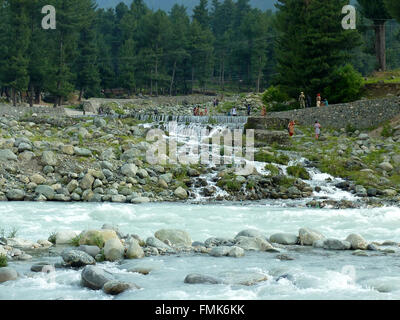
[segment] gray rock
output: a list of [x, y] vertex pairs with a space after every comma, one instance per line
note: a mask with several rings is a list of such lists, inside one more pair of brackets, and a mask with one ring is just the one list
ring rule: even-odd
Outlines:
[[144, 257], [144, 255], [145, 255], [143, 250], [136, 239], [131, 239], [131, 240], [127, 249], [126, 254], [126, 258], [131, 259], [139, 259]]
[[0, 283], [7, 282], [5, 281], [15, 280], [18, 278], [18, 274], [17, 271], [10, 267], [4, 267], [0, 268]]
[[85, 252], [77, 250], [67, 249], [60, 253], [62, 257], [66, 264], [67, 264], [73, 267], [80, 267], [88, 265], [93, 265], [96, 263], [94, 258]]
[[356, 250], [367, 250], [368, 244], [366, 240], [361, 236], [357, 234], [350, 234], [345, 240], [349, 242], [351, 245], [351, 249]]
[[372, 244], [368, 244], [367, 249], [367, 250], [374, 251], [378, 251], [380, 250], [378, 246], [374, 244], [370, 243]]
[[85, 287], [95, 290], [99, 290], [103, 288], [104, 284], [110, 281], [114, 280], [114, 278], [112, 274], [100, 268], [93, 266], [87, 266], [82, 270], [81, 277], [81, 284]]
[[211, 251], [210, 250], [209, 255], [216, 257], [228, 256], [229, 253], [232, 248], [233, 247], [225, 246], [219, 246], [217, 247], [213, 247]]
[[314, 241], [320, 240], [325, 238], [322, 234], [315, 230], [313, 230], [309, 228], [302, 228], [299, 230], [299, 234], [300, 244], [303, 245], [313, 245]]
[[184, 200], [188, 198], [188, 194], [186, 190], [181, 187], [179, 187], [174, 191], [174, 195], [178, 197], [179, 199]]
[[95, 258], [96, 255], [100, 253], [100, 248], [98, 246], [90, 245], [81, 245], [76, 249], [82, 251], [88, 254], [94, 258]]
[[17, 156], [11, 151], [13, 150], [7, 149], [3, 149], [5, 150], [0, 150], [0, 160], [1, 162], [6, 161], [17, 160]]
[[7, 199], [11, 201], [19, 201], [23, 200], [25, 196], [25, 192], [23, 190], [15, 189], [10, 189], [6, 194]]
[[170, 252], [174, 252], [174, 250], [169, 246], [163, 242], [158, 239], [154, 237], [148, 237], [146, 240], [146, 245], [151, 247], [155, 247], [157, 250], [162, 251]]
[[45, 199], [51, 200], [53, 199], [55, 195], [55, 191], [50, 186], [44, 185], [40, 185], [35, 188], [35, 193], [39, 195], [43, 195], [47, 198]]
[[221, 284], [222, 282], [222, 280], [215, 278], [210, 276], [193, 273], [194, 274], [189, 274], [185, 277], [184, 282], [184, 283], [191, 284]]
[[41, 272], [48, 273], [56, 271], [54, 265], [47, 262], [40, 262], [33, 265], [32, 265], [30, 270], [33, 272]]
[[212, 238], [208, 238], [205, 242], [205, 246], [208, 248], [210, 248], [218, 246], [232, 246], [235, 244], [235, 240], [231, 239], [224, 238], [210, 237]]
[[56, 233], [56, 243], [57, 245], [66, 244], [70, 244], [73, 238], [74, 238], [77, 236], [77, 232], [68, 230], [64, 230], [66, 231], [60, 231]]
[[41, 160], [44, 165], [55, 166], [57, 165], [57, 161], [58, 162], [56, 157], [52, 151], [44, 151], [42, 155], [42, 156]]
[[247, 229], [239, 232], [235, 237], [236, 238], [241, 237], [239, 236], [250, 237], [254, 237], [265, 238], [265, 235], [261, 232], [259, 230], [253, 229]]
[[76, 147], [74, 147], [74, 151], [75, 155], [84, 157], [88, 157], [92, 156], [92, 151], [88, 149], [84, 148]]
[[107, 261], [115, 261], [120, 260], [123, 258], [124, 254], [124, 248], [120, 240], [115, 238], [114, 238], [107, 240], [104, 245], [104, 255]]
[[131, 203], [135, 204], [139, 204], [146, 203], [150, 202], [150, 199], [147, 197], [136, 197], [132, 199], [131, 198]]
[[234, 247], [231, 247], [231, 249], [228, 254], [229, 257], [235, 257], [235, 258], [244, 256], [245, 254], [245, 253], [244, 249], [241, 248], [236, 246], [232, 246]]
[[245, 250], [256, 251], [275, 251], [276, 249], [267, 241], [263, 238], [251, 237], [245, 237], [241, 236], [234, 239], [236, 240], [235, 245]]
[[317, 248], [322, 249], [324, 246], [324, 239], [322, 239], [314, 241], [312, 246], [315, 248]]
[[122, 195], [114, 195], [111, 197], [111, 201], [117, 203], [125, 203], [126, 201], [126, 196]]
[[127, 163], [129, 164], [124, 164], [121, 168], [121, 173], [126, 176], [128, 177], [132, 177], [136, 176], [138, 169], [136, 165], [131, 163]]
[[103, 287], [103, 291], [107, 294], [113, 295], [117, 295], [133, 288], [139, 289], [139, 287], [137, 285], [125, 282], [113, 280], [106, 282]]
[[294, 234], [284, 233], [277, 233], [270, 236], [269, 241], [272, 243], [276, 243], [284, 245], [294, 245], [298, 243], [299, 239], [299, 237], [298, 236]]
[[82, 179], [80, 183], [80, 187], [84, 190], [87, 190], [91, 188], [93, 184], [95, 179], [91, 174], [87, 173]]
[[160, 229], [162, 230], [158, 230], [155, 234], [155, 237], [161, 241], [165, 242], [166, 240], [170, 241], [172, 245], [181, 245], [190, 247], [192, 243], [192, 240], [190, 236], [186, 231], [174, 229]]
[[336, 239], [329, 238], [324, 240], [324, 244], [323, 248], [327, 250], [348, 250], [352, 247], [351, 246], [350, 242]]

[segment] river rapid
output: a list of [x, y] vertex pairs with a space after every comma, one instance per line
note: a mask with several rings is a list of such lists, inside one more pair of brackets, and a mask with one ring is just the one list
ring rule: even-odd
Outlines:
[[[17, 270], [20, 276], [18, 280], [6, 282], [0, 285], [0, 299], [228, 299], [400, 299], [400, 257], [398, 246], [386, 247], [392, 249], [395, 253], [387, 253], [380, 251], [367, 251], [369, 256], [354, 256], [351, 251], [335, 251], [297, 246], [280, 247], [280, 253], [247, 251], [244, 257], [237, 258], [223, 257], [212, 257], [207, 254], [194, 253], [171, 255], [152, 256], [137, 260], [125, 260], [125, 264], [106, 262], [97, 265], [115, 274], [120, 279], [136, 283], [141, 289], [127, 291], [115, 297], [82, 287], [80, 283], [81, 270], [58, 269], [53, 273], [32, 273], [29, 268], [36, 262], [45, 261], [52, 263], [62, 262], [62, 258], [56, 255], [42, 254], [29, 261], [10, 261], [9, 265]], [[50, 233], [60, 230], [79, 230], [100, 228], [105, 222], [117, 226], [124, 233], [137, 234], [144, 239], [163, 227], [186, 230], [194, 240], [203, 242], [210, 237], [234, 238], [237, 233], [244, 229], [256, 229], [264, 233], [266, 237], [278, 232], [285, 232], [297, 234], [300, 227], [314, 228], [330, 238], [345, 239], [350, 233], [359, 233], [369, 242], [390, 240], [400, 242], [400, 209], [393, 207], [369, 209], [311, 209], [293, 201], [206, 204], [169, 203], [134, 205], [124, 204], [54, 203], [0, 202], [0, 224], [4, 229], [18, 228], [18, 237], [34, 241], [48, 237]], [[227, 279], [224, 284], [185, 284], [184, 279], [189, 273], [198, 273]], [[237, 284], [237, 279], [246, 279], [255, 275], [263, 275], [268, 279], [250, 286]], [[133, 266], [147, 268], [152, 271], [147, 275], [126, 271]], [[294, 259], [289, 261], [277, 259], [277, 254], [285, 254]]]

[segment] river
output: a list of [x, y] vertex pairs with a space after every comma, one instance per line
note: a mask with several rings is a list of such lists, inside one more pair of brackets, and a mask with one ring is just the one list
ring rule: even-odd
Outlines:
[[[129, 266], [141, 267], [153, 269], [148, 275], [129, 272], [117, 263], [106, 262], [98, 265], [116, 274], [118, 278], [136, 283], [142, 289], [127, 291], [115, 297], [107, 295], [101, 291], [95, 291], [84, 288], [80, 285], [80, 270], [58, 269], [54, 274], [32, 273], [29, 268], [36, 261], [61, 262], [61, 257], [45, 255], [41, 257], [34, 256], [33, 261], [13, 261], [8, 264], [20, 273], [19, 280], [6, 282], [0, 285], [0, 299], [198, 299], [400, 299], [400, 267], [398, 246], [390, 247], [395, 253], [367, 251], [369, 256], [354, 256], [351, 251], [331, 251], [309, 247], [291, 246], [279, 251], [295, 259], [290, 261], [277, 260], [277, 253], [265, 252], [247, 252], [242, 258], [212, 257], [206, 254], [184, 254], [147, 257], [129, 262]], [[400, 242], [400, 209], [392, 207], [369, 209], [310, 209], [293, 200], [259, 202], [210, 204], [168, 203], [134, 205], [126, 204], [52, 203], [0, 202], [0, 225], [7, 230], [17, 228], [19, 237], [34, 241], [48, 237], [50, 233], [60, 230], [81, 230], [99, 228], [106, 222], [119, 227], [123, 233], [138, 234], [143, 240], [161, 228], [175, 228], [188, 231], [194, 241], [204, 241], [210, 237], [221, 237], [232, 238], [241, 230], [251, 228], [261, 231], [268, 237], [274, 233], [281, 232], [298, 233], [299, 228], [306, 227], [318, 230], [327, 237], [343, 239], [350, 233], [359, 233], [369, 242], [390, 240]], [[187, 284], [183, 282], [188, 273], [198, 273], [227, 279], [226, 284]], [[264, 275], [269, 279], [250, 286], [235, 284], [235, 279], [245, 278], [253, 274]]]

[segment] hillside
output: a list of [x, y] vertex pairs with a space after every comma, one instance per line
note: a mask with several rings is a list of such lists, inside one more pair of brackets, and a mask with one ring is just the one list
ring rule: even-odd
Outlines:
[[[199, 0], [145, 0], [146, 3], [150, 8], [155, 10], [160, 9], [167, 11], [169, 11], [175, 3], [182, 4], [186, 6], [190, 11], [198, 4]], [[251, 0], [250, 2], [253, 7], [258, 8], [263, 10], [270, 9], [274, 9], [275, 0]], [[104, 8], [108, 8], [115, 7], [118, 3], [123, 2], [129, 5], [133, 0], [97, 0], [99, 7]]]

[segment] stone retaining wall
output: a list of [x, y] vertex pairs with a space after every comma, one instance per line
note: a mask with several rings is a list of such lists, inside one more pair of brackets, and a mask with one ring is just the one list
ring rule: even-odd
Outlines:
[[65, 111], [63, 107], [59, 107], [55, 108], [51, 107], [41, 107], [37, 106], [31, 107], [19, 106], [15, 107], [8, 105], [4, 104], [0, 104], [0, 116], [9, 115], [11, 115], [17, 117], [22, 117], [30, 114], [35, 113], [39, 115], [45, 115], [54, 116], [65, 115]]
[[[345, 104], [329, 105], [328, 107], [310, 108], [281, 112], [269, 113], [267, 118], [292, 119], [303, 125], [313, 125], [317, 119], [323, 127], [330, 127], [336, 129], [346, 128], [347, 126], [351, 126], [356, 129], [372, 129], [393, 118], [400, 115], [400, 99], [397, 97], [372, 100], [363, 100]], [[260, 117], [253, 121], [261, 123], [267, 121]]]

